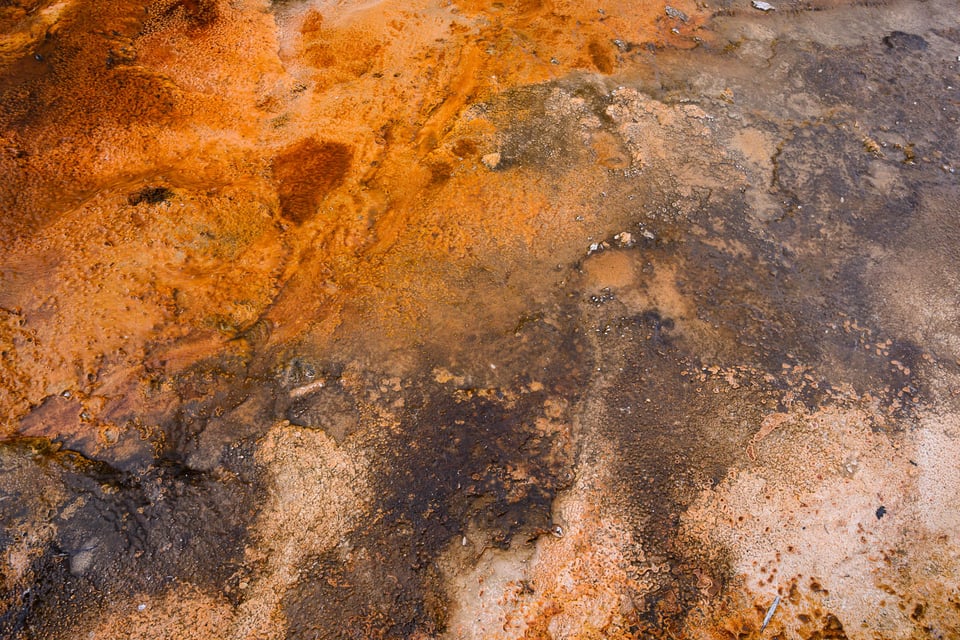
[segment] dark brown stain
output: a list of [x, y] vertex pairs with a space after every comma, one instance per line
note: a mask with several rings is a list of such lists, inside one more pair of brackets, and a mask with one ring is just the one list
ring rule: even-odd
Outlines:
[[924, 616], [925, 608], [924, 604], [920, 603], [917, 603], [914, 608], [910, 616], [914, 621], [918, 621]]
[[[458, 386], [437, 384], [430, 374], [405, 384], [405, 404], [400, 428], [379, 435], [370, 443], [377, 454], [380, 477], [377, 483], [377, 515], [348, 536], [349, 559], [345, 561], [338, 549], [314, 558], [303, 571], [301, 581], [285, 596], [284, 607], [291, 638], [391, 638], [407, 638], [444, 632], [449, 601], [435, 564], [450, 544], [468, 531], [484, 536], [488, 547], [501, 549], [527, 544], [550, 528], [552, 503], [558, 492], [570, 486], [573, 478], [573, 443], [568, 432], [546, 433], [534, 426], [544, 412], [544, 401], [553, 396], [575, 403], [586, 382], [582, 338], [568, 329], [562, 332], [538, 320], [523, 324], [521, 348], [516, 338], [504, 341], [498, 371], [507, 372], [509, 384], [491, 388], [467, 382]], [[545, 388], [537, 392], [524, 392], [531, 371], [538, 371]], [[556, 349], [568, 356], [556, 358]], [[334, 371], [336, 366], [316, 367]]]
[[615, 66], [615, 62], [609, 47], [596, 40], [592, 40], [588, 46], [588, 51], [591, 60], [596, 69], [600, 72], [608, 75], [613, 73]]
[[824, 619], [822, 629], [812, 632], [805, 640], [847, 640], [848, 637], [845, 632], [842, 624], [837, 617], [832, 614], [827, 614]]
[[432, 186], [439, 186], [447, 182], [450, 178], [453, 168], [449, 163], [444, 162], [437, 162], [429, 164], [430, 180], [429, 184]]
[[320, 142], [312, 138], [308, 138], [285, 150], [274, 159], [273, 167], [274, 177], [278, 185], [281, 213], [283, 217], [295, 223], [300, 224], [311, 218], [325, 195], [343, 182], [350, 167], [353, 154], [352, 149], [346, 145], [335, 142]]
[[887, 35], [882, 38], [883, 43], [890, 49], [894, 50], [909, 51], [921, 51], [927, 49], [928, 45], [927, 41], [921, 36], [896, 30]]
[[182, 12], [192, 27], [197, 28], [203, 28], [212, 24], [218, 17], [219, 12], [216, 0], [166, 0], [162, 0], [157, 4], [164, 6], [163, 14], [169, 16]]
[[456, 141], [451, 148], [452, 153], [456, 156], [462, 158], [467, 158], [476, 155], [477, 151], [476, 143], [471, 139], [463, 138]]
[[251, 481], [251, 449], [240, 447], [224, 468], [231, 468], [230, 479], [195, 473], [174, 465], [156, 465], [141, 474], [125, 473], [38, 439], [20, 438], [0, 443], [0, 457], [14, 464], [0, 472], [0, 480], [8, 490], [3, 494], [16, 499], [0, 502], [0, 540], [26, 511], [42, 508], [44, 498], [31, 491], [20, 492], [14, 487], [24, 487], [23, 474], [34, 474], [72, 494], [84, 497], [72, 513], [62, 511], [49, 516], [57, 534], [33, 562], [28, 575], [33, 577], [29, 589], [0, 593], [0, 635], [6, 638], [68, 638], [82, 614], [94, 612], [118, 598], [129, 598], [131, 593], [160, 594], [183, 575], [202, 588], [222, 592], [239, 579], [238, 571], [246, 529], [255, 510], [257, 488]]
[[128, 203], [133, 206], [143, 203], [150, 204], [157, 204], [169, 200], [173, 195], [173, 191], [167, 187], [159, 186], [148, 186], [128, 195]]

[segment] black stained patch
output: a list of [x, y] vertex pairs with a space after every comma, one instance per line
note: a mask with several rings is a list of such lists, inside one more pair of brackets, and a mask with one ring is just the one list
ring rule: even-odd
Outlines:
[[27, 589], [17, 585], [0, 593], [4, 607], [0, 617], [0, 636], [14, 640], [41, 638], [66, 637], [84, 608], [96, 607], [103, 602], [97, 593], [84, 593], [85, 600], [81, 602], [75, 596], [81, 593], [74, 577], [70, 575], [66, 559], [53, 548], [47, 547], [42, 554], [31, 563], [28, 572], [32, 579]]
[[[0, 626], [10, 638], [68, 637], [71, 626], [85, 617], [99, 615], [132, 593], [159, 594], [183, 581], [237, 604], [238, 584], [246, 569], [242, 557], [249, 525], [255, 521], [263, 490], [254, 461], [254, 438], [276, 420], [271, 417], [274, 381], [247, 379], [245, 359], [226, 356], [204, 361], [156, 386], [171, 389], [157, 400], [158, 407], [142, 406], [146, 414], [130, 413], [130, 406], [110, 417], [122, 421], [159, 423], [155, 456], [129, 470], [123, 454], [106, 447], [95, 461], [42, 439], [19, 439], [2, 443], [3, 456], [18, 459], [23, 470], [3, 480], [10, 497], [27, 505], [27, 513], [43, 514], [45, 509], [17, 479], [21, 475], [50, 477], [68, 498], [62, 509], [42, 517], [52, 525], [53, 536], [46, 548], [40, 549], [32, 570], [16, 588], [34, 594], [27, 598], [7, 598], [21, 604], [0, 612]], [[63, 414], [51, 409], [40, 416]]]
[[151, 381], [151, 387], [157, 389], [150, 405], [144, 408], [145, 414], [121, 413], [111, 417], [115, 420], [148, 420], [158, 424], [161, 435], [157, 444], [157, 458], [162, 463], [202, 472], [214, 470], [235, 444], [248, 442], [262, 436], [271, 426], [285, 417], [292, 401], [290, 390], [294, 387], [316, 379], [317, 373], [325, 374], [304, 359], [294, 357], [287, 366], [274, 369], [250, 358], [245, 348], [199, 361], [184, 371], [168, 376], [158, 369]]
[[101, 591], [127, 590], [154, 593], [171, 579], [188, 579], [201, 586], [219, 592], [236, 569], [241, 556], [247, 523], [252, 521], [254, 506], [252, 488], [236, 477], [221, 479], [210, 475], [196, 474], [182, 468], [155, 467], [139, 481], [107, 475], [93, 477], [89, 474], [66, 477], [67, 485], [73, 490], [87, 493], [90, 497], [69, 520], [59, 522], [58, 547], [68, 555], [71, 572]]
[[[4, 442], [4, 456], [20, 458], [25, 474], [39, 468], [65, 491], [68, 501], [48, 518], [53, 528], [52, 540], [39, 553], [23, 583], [16, 585], [20, 595], [6, 594], [7, 609], [0, 613], [0, 628], [8, 638], [59, 638], [82, 619], [135, 593], [157, 595], [183, 580], [216, 594], [228, 592], [240, 565], [247, 524], [253, 521], [259, 501], [256, 485], [242, 480], [252, 463], [252, 449], [229, 460], [224, 475], [195, 474], [177, 466], [158, 465], [137, 476], [120, 472], [67, 451], [44, 447], [41, 441], [21, 440]], [[42, 509], [33, 496], [15, 491], [9, 497], [28, 504], [30, 510]], [[7, 478], [7, 486], [19, 486], [15, 478]]]
[[611, 495], [617, 496], [618, 511], [632, 526], [635, 539], [641, 541], [644, 557], [630, 559], [636, 563], [668, 564], [670, 570], [651, 575], [651, 590], [633, 595], [636, 608], [631, 621], [639, 637], [681, 636], [684, 619], [700, 597], [695, 570], [708, 574], [715, 585], [723, 585], [730, 576], [728, 560], [713, 550], [695, 550], [677, 544], [681, 516], [704, 486], [713, 486], [742, 454], [747, 429], [744, 424], [752, 418], [758, 421], [761, 408], [769, 399], [769, 391], [750, 389], [715, 395], [710, 385], [695, 381], [683, 372], [697, 369], [696, 360], [682, 345], [688, 341], [670, 328], [670, 321], [654, 310], [634, 315], [617, 316], [613, 307], [590, 307], [586, 315], [597, 327], [598, 368], [606, 372], [607, 381], [593, 392], [596, 413], [586, 418], [606, 441], [613, 443], [614, 459], [604, 458], [603, 463], [611, 467]]
[[201, 437], [210, 422], [238, 408], [247, 400], [252, 389], [251, 381], [246, 377], [244, 363], [238, 360], [224, 360], [218, 363], [202, 362], [169, 381], [175, 390], [173, 403], [161, 426], [164, 434], [160, 458], [172, 464], [189, 464], [192, 455], [201, 445]]
[[832, 104], [843, 102], [859, 102], [868, 86], [868, 76], [861, 61], [866, 55], [864, 48], [854, 51], [848, 50], [846, 55], [837, 55], [837, 50], [815, 47], [813, 52], [805, 56], [801, 63], [801, 71], [806, 85], [815, 91], [822, 100]]
[[[760, 259], [761, 265], [746, 264], [722, 251], [694, 246], [694, 263], [700, 285], [699, 312], [722, 327], [737, 327], [738, 340], [765, 355], [767, 371], [777, 376], [779, 365], [814, 365], [817, 389], [798, 380], [784, 379], [812, 409], [834, 388], [850, 385], [860, 394], [869, 392], [892, 414], [903, 418], [912, 415], [922, 395], [917, 369], [920, 348], [897, 334], [883, 335], [884, 327], [877, 326], [866, 278], [871, 247], [883, 246], [896, 251], [918, 218], [920, 189], [898, 159], [882, 158], [866, 132], [835, 124], [813, 124], [796, 129], [778, 151], [775, 190], [787, 204], [782, 216], [767, 223], [767, 238], [761, 241], [744, 227], [742, 237]], [[738, 224], [735, 218], [718, 212], [726, 224]], [[712, 265], [705, 279], [701, 267], [704, 263]], [[739, 319], [730, 311], [739, 307], [743, 312]]]
[[782, 239], [796, 239], [795, 244], [801, 249], [803, 241], [811, 242], [826, 235], [842, 233], [847, 225], [852, 226], [860, 236], [882, 245], [895, 246], [912, 221], [919, 199], [915, 188], [900, 176], [900, 159], [892, 148], [885, 151], [873, 136], [879, 137], [883, 132], [856, 131], [846, 126], [820, 124], [799, 128], [782, 147], [777, 156], [777, 179], [774, 188], [791, 204], [774, 227]]
[[287, 638], [291, 640], [374, 638], [411, 638], [418, 632], [434, 634], [443, 629], [445, 616], [441, 609], [435, 612], [428, 610], [420, 572], [412, 565], [416, 562], [408, 531], [401, 525], [394, 536], [387, 535], [376, 540], [385, 547], [364, 547], [334, 550], [304, 563], [301, 569], [301, 578], [296, 587], [288, 591], [282, 603], [287, 615]]
[[875, 515], [878, 520], [883, 518], [886, 515], [887, 511], [885, 507], [886, 506], [880, 505], [876, 510]]
[[173, 197], [173, 191], [167, 187], [161, 186], [146, 186], [139, 190], [128, 195], [127, 199], [129, 204], [133, 206], [139, 205], [143, 203], [152, 205], [161, 203], [166, 201]]
[[[836, 398], [838, 388], [853, 388], [857, 395], [870, 392], [884, 410], [897, 417], [912, 417], [923, 393], [917, 369], [922, 350], [897, 334], [885, 335], [881, 326], [877, 326], [865, 277], [866, 260], [860, 253], [868, 245], [862, 236], [879, 229], [879, 221], [869, 228], [856, 226], [848, 215], [840, 215], [812, 206], [802, 206], [790, 221], [772, 221], [766, 226], [767, 237], [759, 237], [748, 228], [748, 216], [730, 195], [705, 211], [702, 225], [721, 230], [677, 245], [663, 244], [649, 254], [653, 266], [681, 257], [678, 292], [694, 304], [698, 319], [714, 327], [718, 341], [696, 356], [711, 364], [752, 366], [774, 377], [773, 385], [813, 411], [827, 401]], [[797, 192], [814, 192], [808, 181], [818, 184], [822, 197], [836, 197], [845, 184], [826, 177], [819, 182], [813, 178], [822, 170], [803, 166], [796, 169], [805, 176]], [[741, 246], [750, 251], [750, 259], [724, 248], [725, 237], [739, 237]], [[824, 236], [838, 239], [835, 245], [822, 242]], [[878, 354], [877, 342], [885, 344]]]
[[[539, 435], [531, 424], [537, 417], [544, 396], [535, 393], [509, 409], [494, 390], [469, 390], [451, 397], [446, 390], [424, 383], [422, 404], [411, 407], [401, 428], [402, 437], [387, 441], [380, 462], [384, 475], [379, 484], [381, 518], [350, 535], [351, 561], [343, 562], [336, 554], [327, 554], [313, 562], [313, 570], [285, 599], [286, 616], [293, 638], [308, 637], [323, 629], [327, 638], [354, 638], [372, 632], [383, 638], [406, 638], [417, 632], [432, 634], [443, 632], [445, 616], [427, 611], [425, 603], [444, 599], [432, 565], [451, 539], [463, 534], [470, 522], [480, 525], [494, 547], [507, 548], [517, 534], [549, 528], [552, 499], [563, 485], [562, 468], [549, 464], [553, 438]], [[318, 611], [312, 602], [337, 602], [338, 606]]]
[[[778, 371], [785, 360], [801, 360], [815, 358], [817, 351], [815, 342], [788, 343], [787, 337], [798, 329], [798, 319], [790, 317], [789, 312], [797, 289], [793, 270], [783, 266], [782, 258], [761, 245], [752, 260], [744, 260], [736, 255], [713, 246], [708, 242], [691, 242], [684, 250], [686, 269], [682, 272], [683, 285], [677, 290], [695, 303], [699, 317], [719, 329], [720, 334], [731, 339], [717, 344], [712, 352], [701, 355], [717, 364], [746, 363], [772, 371]], [[801, 320], [819, 323], [823, 319], [808, 317]], [[815, 313], [819, 310], [814, 306], [810, 312]]]
[[928, 45], [927, 41], [921, 36], [896, 30], [887, 35], [882, 38], [883, 43], [890, 49], [896, 51], [921, 51], [927, 49]]
[[[799, 57], [795, 64], [808, 87], [829, 104], [852, 106], [863, 116], [857, 120], [863, 127], [857, 133], [868, 133], [882, 143], [884, 130], [906, 139], [907, 150], [897, 148], [893, 140], [880, 150], [894, 162], [905, 160], [915, 170], [924, 163], [910, 163], [909, 156], [920, 149], [919, 158], [925, 149], [954, 153], [957, 147], [957, 123], [960, 116], [960, 104], [935, 98], [930, 91], [946, 91], [960, 83], [960, 69], [955, 65], [945, 65], [941, 58], [928, 49], [912, 49], [910, 55], [896, 55], [906, 50], [869, 48], [832, 49], [814, 47], [813, 51]], [[943, 181], [946, 177], [932, 164], [924, 177], [924, 181]], [[905, 42], [901, 36], [891, 40], [897, 47]]]
[[810, 272], [800, 270], [792, 263], [797, 259], [782, 245], [761, 240], [737, 227], [746, 216], [740, 217], [734, 204], [729, 203], [727, 207], [711, 211], [710, 219], [721, 218], [729, 233], [734, 232], [752, 252], [749, 259], [716, 245], [721, 236], [662, 248], [653, 265], [677, 259], [670, 252], [681, 253], [678, 293], [694, 304], [698, 319], [715, 328], [716, 342], [701, 347], [703, 351], [694, 355], [705, 364], [724, 366], [745, 366], [764, 371], [776, 377], [773, 386], [784, 391], [790, 387], [796, 394], [796, 399], [812, 407], [822, 401], [828, 388], [799, 385], [781, 376], [784, 365], [811, 364], [822, 359], [823, 329], [836, 317], [829, 305], [829, 290], [822, 289], [819, 276], [807, 281]]
[[[714, 196], [715, 205], [699, 213], [700, 227], [711, 230], [702, 239], [685, 237], [683, 242], [663, 241], [637, 254], [645, 274], [655, 274], [661, 266], [678, 265], [676, 293], [694, 306], [697, 320], [713, 330], [696, 338], [682, 333], [657, 309], [630, 315], [616, 298], [596, 306], [585, 295], [583, 313], [597, 336], [598, 365], [612, 377], [599, 392], [600, 415], [588, 418], [617, 446], [614, 495], [629, 496], [636, 539], [642, 540], [645, 555], [670, 564], [672, 571], [659, 577], [651, 594], [638, 594], [636, 629], [649, 633], [680, 632], [687, 613], [700, 599], [694, 568], [706, 569], [715, 585], [727, 580], [727, 559], [716, 550], [684, 548], [676, 543], [680, 518], [694, 497], [723, 477], [730, 465], [742, 461], [746, 444], [767, 410], [789, 410], [780, 402], [786, 393], [812, 411], [833, 399], [835, 388], [853, 387], [860, 394], [870, 391], [894, 416], [909, 416], [911, 406], [899, 393], [913, 382], [920, 351], [902, 338], [885, 343], [886, 355], [875, 353], [880, 330], [858, 332], [844, 329], [843, 319], [857, 318], [866, 326], [872, 316], [858, 252], [849, 250], [859, 235], [882, 227], [876, 219], [858, 226], [826, 206], [828, 198], [870, 189], [859, 185], [860, 160], [842, 154], [864, 154], [863, 145], [848, 143], [833, 167], [813, 152], [816, 141], [849, 135], [828, 126], [812, 127], [781, 155], [783, 175], [798, 208], [788, 219], [771, 221], [760, 236], [747, 226], [749, 217], [732, 196]], [[694, 377], [701, 364], [753, 368], [736, 389], [720, 379]], [[828, 246], [820, 240], [826, 235], [850, 240]], [[739, 238], [738, 251], [730, 250], [725, 238]], [[890, 365], [893, 359], [901, 363], [902, 370]]]
[[0, 540], [6, 559], [8, 553], [29, 552], [29, 563], [22, 575], [18, 578], [12, 562], [3, 566], [4, 579], [0, 585], [0, 637], [7, 638], [22, 637], [31, 611], [42, 600], [44, 585], [62, 583], [56, 569], [58, 560], [49, 550], [43, 525], [56, 515], [56, 497], [62, 489], [57, 467], [49, 468], [44, 463], [47, 453], [51, 448], [47, 440], [40, 438], [25, 438], [4, 442], [0, 447]]
[[253, 441], [265, 434], [271, 426], [284, 419], [299, 426], [321, 429], [340, 443], [358, 428], [360, 417], [356, 400], [340, 382], [343, 364], [302, 355], [284, 356], [285, 362], [272, 367], [268, 364], [275, 356], [254, 360], [236, 354], [216, 357], [199, 362], [187, 370], [170, 378], [160, 377], [154, 384], [170, 387], [169, 397], [158, 401], [162, 408], [154, 417], [161, 424], [162, 438], [158, 457], [170, 465], [182, 465], [193, 471], [208, 472], [222, 466], [237, 444]]
[[[288, 591], [283, 603], [290, 638], [367, 638], [406, 638], [443, 632], [449, 606], [436, 563], [448, 545], [468, 531], [483, 537], [487, 546], [503, 549], [527, 543], [550, 530], [553, 498], [572, 482], [573, 449], [569, 408], [562, 415], [546, 416], [545, 403], [550, 397], [571, 407], [584, 388], [585, 358], [580, 340], [574, 333], [558, 333], [554, 326], [532, 320], [504, 343], [512, 346], [513, 353], [499, 362], [498, 369], [511, 382], [495, 387], [437, 382], [430, 376], [405, 383], [405, 402], [399, 428], [367, 434], [378, 461], [376, 518], [369, 519], [345, 539], [341, 547], [313, 559], [297, 585]], [[529, 390], [532, 375], [545, 386], [540, 392]]]

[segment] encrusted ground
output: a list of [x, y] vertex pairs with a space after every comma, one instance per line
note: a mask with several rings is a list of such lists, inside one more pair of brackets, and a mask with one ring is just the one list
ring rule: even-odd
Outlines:
[[0, 6], [0, 636], [19, 639], [126, 638], [158, 639], [441, 638], [940, 639], [960, 634], [960, 129], [960, 17], [953, 2], [784, 2], [767, 12], [748, 3], [548, 2], [245, 0], [16, 0]]

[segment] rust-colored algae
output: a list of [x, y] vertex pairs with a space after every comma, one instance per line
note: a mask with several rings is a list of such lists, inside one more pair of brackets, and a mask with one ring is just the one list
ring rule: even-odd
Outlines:
[[308, 138], [285, 150], [275, 158], [273, 165], [274, 177], [278, 184], [278, 192], [281, 215], [292, 222], [302, 223], [314, 214], [324, 194], [342, 183], [349, 168], [352, 152], [344, 145], [330, 142], [320, 143], [315, 140]]
[[551, 0], [322, 2], [318, 0], [153, 0], [116, 2], [19, 0], [0, 4], [0, 636], [12, 638], [445, 638], [449, 639], [730, 638], [946, 639], [960, 627], [958, 522], [960, 430], [955, 228], [960, 24], [949, 2], [864, 4], [786, 0], [767, 13], [742, 0], [722, 5]]

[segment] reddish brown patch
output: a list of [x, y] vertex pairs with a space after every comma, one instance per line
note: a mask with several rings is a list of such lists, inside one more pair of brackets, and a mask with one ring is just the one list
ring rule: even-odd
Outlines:
[[332, 142], [318, 142], [312, 138], [308, 138], [287, 149], [274, 159], [274, 176], [278, 184], [281, 213], [284, 218], [299, 224], [312, 217], [324, 195], [342, 183], [349, 169], [352, 157], [352, 150], [344, 144]]
[[19, 431], [23, 435], [33, 437], [49, 437], [54, 438], [79, 431], [81, 418], [80, 417], [83, 408], [81, 404], [75, 400], [59, 396], [50, 396], [22, 420]]

